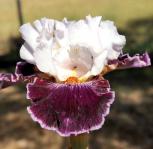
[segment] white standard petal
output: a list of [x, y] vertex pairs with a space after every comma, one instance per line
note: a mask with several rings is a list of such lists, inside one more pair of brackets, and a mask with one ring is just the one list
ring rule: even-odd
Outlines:
[[96, 54], [99, 54], [103, 49], [101, 48], [101, 44], [99, 40], [98, 31], [99, 33], [99, 27], [101, 20], [102, 17], [101, 16], [91, 17], [90, 15], [86, 17], [86, 21], [89, 28], [90, 34], [91, 34], [90, 36], [91, 40], [89, 44], [91, 44], [89, 45], [93, 48], [93, 52]]
[[112, 48], [117, 51], [121, 51], [124, 46], [126, 42], [126, 40], [125, 36], [121, 35], [117, 35], [114, 40]]
[[94, 75], [95, 76], [101, 73], [103, 69], [107, 62], [107, 59], [108, 51], [106, 50], [104, 51], [98, 56], [94, 58], [93, 66], [91, 70], [91, 75]]
[[20, 30], [22, 37], [28, 44], [32, 49], [34, 51], [36, 48], [38, 44], [37, 43], [37, 39], [39, 35], [39, 34], [30, 23], [28, 23], [23, 25], [22, 25], [19, 30]]
[[33, 21], [35, 22], [33, 23], [38, 32], [41, 32], [43, 28], [40, 20], [35, 20], [37, 21]]
[[71, 76], [72, 72], [70, 69], [65, 69], [61, 67], [60, 68], [57, 64], [56, 69], [56, 74], [57, 80], [61, 81], [65, 81]]
[[118, 34], [117, 29], [112, 21], [104, 21], [102, 22], [101, 22], [99, 30], [99, 39], [101, 43], [102, 49], [104, 50], [108, 50], [108, 57], [106, 58], [111, 59], [117, 59], [121, 52], [123, 47], [124, 47], [126, 40], [124, 36]]
[[87, 17], [86, 15], [86, 20], [88, 25], [92, 28], [98, 27], [100, 24], [102, 17], [101, 16], [91, 17], [89, 14]]
[[36, 65], [40, 71], [47, 73], [54, 76], [55, 74], [56, 76], [56, 71], [54, 65], [54, 63], [52, 59], [52, 53], [51, 48], [52, 48], [51, 44], [52, 46], [51, 42], [45, 45], [40, 45], [34, 53], [33, 56], [34, 54], [34, 60], [35, 58]]
[[55, 20], [46, 18], [42, 18], [40, 21], [41, 23], [43, 28], [47, 30], [47, 32], [48, 32], [52, 33], [54, 30]]
[[71, 67], [72, 65], [69, 55], [68, 51], [65, 49], [60, 49], [56, 54], [55, 56], [54, 54], [53, 60], [55, 65], [56, 71], [56, 75], [57, 79], [61, 81], [65, 81], [67, 78], [71, 76], [72, 72], [72, 67]]
[[79, 20], [79, 21], [72, 23], [71, 23], [67, 26], [68, 28], [68, 34], [69, 40], [71, 45], [78, 45], [76, 44], [83, 45], [90, 45], [90, 44], [92, 41], [91, 33], [89, 28], [85, 21], [86, 20]]
[[32, 64], [35, 64], [35, 60], [32, 53], [32, 50], [27, 43], [24, 43], [24, 46], [23, 44], [20, 50], [20, 57], [28, 62]]
[[74, 76], [79, 78], [88, 77], [99, 75], [102, 71], [104, 67], [109, 59], [117, 59], [119, 55], [122, 51], [123, 46], [124, 46], [126, 41], [125, 37], [119, 34], [116, 27], [113, 22], [109, 21], [102, 21], [100, 16], [95, 17], [87, 16], [84, 20], [74, 21], [69, 21], [65, 19], [62, 21], [60, 21], [44, 18], [40, 20], [36, 20], [33, 24], [33, 26], [29, 23], [21, 26], [20, 31], [24, 40], [25, 40], [25, 44], [20, 49], [20, 57], [30, 63], [35, 64], [40, 71], [48, 74], [55, 77], [58, 81], [66, 81], [69, 77]]
[[54, 30], [55, 35], [55, 39], [57, 43], [58, 43], [60, 47], [67, 47], [69, 44], [68, 36], [68, 32], [67, 28], [63, 22], [57, 21], [55, 23], [55, 32]]

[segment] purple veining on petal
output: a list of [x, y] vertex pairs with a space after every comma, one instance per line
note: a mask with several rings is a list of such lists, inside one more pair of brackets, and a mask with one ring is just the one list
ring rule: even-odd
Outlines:
[[25, 62], [18, 62], [16, 66], [16, 69], [14, 74], [12, 73], [0, 73], [0, 89], [6, 88], [6, 87], [17, 84], [18, 83], [24, 82], [25, 83], [32, 82], [37, 78], [35, 74], [32, 72], [32, 68], [31, 64], [29, 64]]
[[129, 68], [144, 67], [149, 66], [151, 65], [151, 61], [149, 56], [147, 52], [142, 55], [137, 54], [132, 57], [127, 54], [122, 55], [116, 60], [109, 60], [108, 64], [110, 65], [114, 64], [117, 65], [117, 69], [124, 69]]
[[36, 78], [35, 83], [37, 82], [37, 86], [35, 86], [32, 84], [31, 83], [27, 84], [27, 89], [28, 87], [27, 94], [27, 99], [31, 99], [33, 101], [31, 102], [36, 102], [42, 99], [43, 98], [45, 98], [50, 93], [50, 89], [47, 84], [44, 83], [44, 80], [40, 81], [42, 80], [37, 79]]
[[78, 84], [67, 84], [51, 83], [40, 81], [37, 79], [34, 83], [30, 83], [27, 85], [28, 95], [32, 102], [32, 105], [28, 107], [28, 111], [30, 114], [33, 120], [38, 122], [44, 129], [54, 130], [63, 136], [77, 135], [83, 133], [84, 133], [101, 128], [104, 122], [106, 114], [108, 115], [110, 107], [114, 100], [114, 92], [110, 90], [110, 87], [108, 81], [99, 79], [100, 80], [94, 80], [89, 82]]

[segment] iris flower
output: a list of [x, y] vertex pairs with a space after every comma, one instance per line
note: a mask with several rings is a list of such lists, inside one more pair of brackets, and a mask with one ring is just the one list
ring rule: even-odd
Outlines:
[[27, 98], [31, 103], [27, 110], [33, 120], [39, 123], [42, 128], [55, 131], [62, 136], [78, 135], [84, 133], [88, 133], [93, 130], [100, 129], [104, 123], [105, 117], [109, 114], [110, 106], [114, 101], [115, 93], [111, 88], [109, 82], [104, 77], [105, 74], [114, 70], [138, 67], [145, 67], [151, 65], [150, 59], [147, 53], [141, 55], [137, 54], [131, 57], [127, 54], [123, 54], [122, 50], [126, 42], [125, 36], [119, 34], [116, 27], [112, 21], [105, 21], [99, 16], [95, 17], [87, 16], [86, 18], [78, 21], [69, 21], [65, 18], [61, 21], [44, 18], [37, 20], [32, 24], [28, 23], [21, 26], [20, 30], [22, 37], [25, 41], [20, 50], [20, 57], [25, 61], [17, 63], [15, 73], [13, 74], [0, 73], [0, 87], [4, 88], [8, 86], [22, 82], [26, 83], [27, 91]]

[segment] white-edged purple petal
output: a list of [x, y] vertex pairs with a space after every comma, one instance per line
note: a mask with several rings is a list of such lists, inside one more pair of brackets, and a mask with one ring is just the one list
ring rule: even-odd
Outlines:
[[117, 69], [121, 69], [134, 68], [139, 67], [137, 68], [142, 67], [150, 66], [151, 65], [151, 61], [149, 56], [147, 52], [141, 55], [137, 54], [133, 56], [132, 57], [127, 54], [121, 55], [118, 59], [114, 60], [111, 60], [107, 63], [110, 65], [115, 65], [113, 64], [117, 65]]
[[26, 62], [18, 62], [16, 65], [15, 74], [19, 76], [20, 75], [24, 76], [28, 76], [35, 75], [35, 72], [34, 67], [36, 67], [32, 64], [30, 64]]
[[24, 62], [18, 62], [16, 66], [16, 68], [15, 73], [0, 73], [0, 89], [6, 88], [6, 87], [20, 83], [24, 83], [33, 82], [37, 77], [35, 73], [34, 72], [34, 65]]
[[109, 112], [110, 106], [114, 100], [114, 92], [110, 90], [110, 87], [108, 81], [100, 79], [98, 80], [94, 80], [89, 82], [78, 84], [69, 84], [51, 83], [43, 81], [36, 80], [34, 83], [30, 83], [27, 85], [28, 97], [32, 101], [32, 105], [28, 107], [28, 111], [34, 121], [38, 122], [41, 126], [43, 128], [51, 130], [54, 130], [62, 136], [78, 135], [78, 134], [91, 132], [89, 131], [94, 130], [101, 128], [104, 122], [106, 116]]
[[7, 73], [0, 73], [0, 89], [2, 89], [10, 86], [16, 84], [17, 80], [16, 82], [17, 78], [15, 75]]

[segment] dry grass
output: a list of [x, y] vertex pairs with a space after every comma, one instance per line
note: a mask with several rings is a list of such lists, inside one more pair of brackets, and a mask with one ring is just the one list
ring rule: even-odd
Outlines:
[[[81, 18], [88, 14], [97, 15], [102, 15], [105, 19], [109, 19], [114, 20], [119, 27], [124, 27], [127, 22], [133, 19], [137, 19], [147, 17], [153, 16], [152, 5], [153, 7], [153, 1], [151, 0], [126, 0], [128, 1], [120, 0], [43, 0], [45, 1], [39, 0], [22, 0], [23, 2], [23, 10], [25, 21], [26, 22], [30, 21], [30, 22], [34, 20], [45, 16], [48, 17], [52, 18], [61, 19], [64, 17], [69, 17], [67, 18], [72, 19]], [[0, 36], [1, 34], [0, 40], [8, 38], [11, 35], [17, 35], [18, 33], [18, 23], [16, 7], [16, 0], [0, 0]]]

